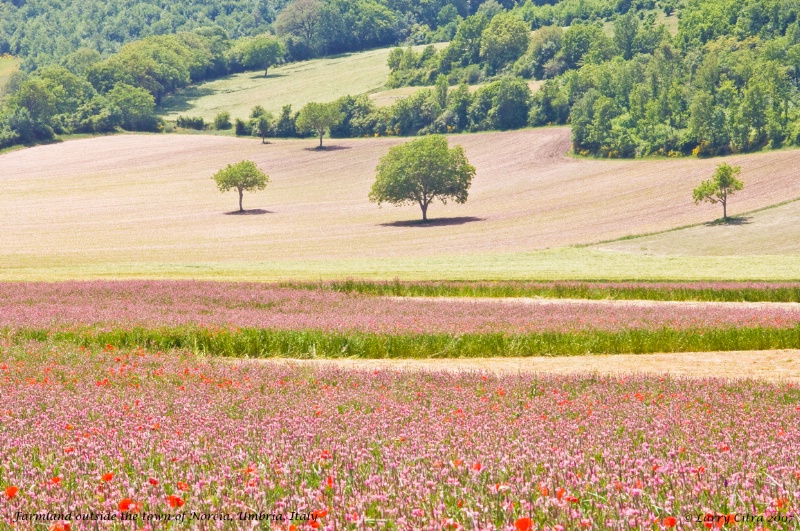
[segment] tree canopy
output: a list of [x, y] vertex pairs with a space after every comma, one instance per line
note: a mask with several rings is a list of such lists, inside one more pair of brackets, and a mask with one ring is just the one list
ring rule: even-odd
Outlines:
[[260, 37], [246, 38], [241, 40], [234, 49], [234, 52], [241, 63], [245, 68], [255, 69], [259, 68], [264, 70], [265, 78], [268, 74], [269, 68], [282, 60], [285, 54], [285, 49], [281, 41], [274, 37], [268, 36], [258, 36]]
[[445, 204], [449, 199], [461, 205], [467, 201], [469, 189], [476, 170], [469, 163], [461, 146], [449, 148], [447, 139], [440, 135], [429, 135], [392, 148], [378, 163], [376, 180], [371, 189], [369, 199], [379, 205], [385, 202], [397, 205], [417, 204], [421, 207], [423, 221], [427, 221], [428, 206], [437, 198]]
[[743, 189], [743, 183], [737, 178], [741, 172], [741, 167], [734, 167], [724, 163], [718, 166], [713, 176], [710, 180], [705, 181], [693, 191], [693, 198], [696, 204], [705, 201], [714, 204], [720, 203], [723, 208], [723, 219], [727, 221], [727, 203], [730, 196]]
[[213, 177], [220, 191], [224, 192], [235, 189], [239, 192], [239, 212], [244, 212], [242, 204], [243, 194], [244, 191], [254, 191], [263, 190], [269, 181], [269, 177], [252, 161], [246, 160], [233, 164], [229, 164], [224, 168], [217, 172]]
[[302, 108], [296, 122], [297, 127], [302, 131], [314, 131], [319, 137], [319, 147], [323, 148], [323, 137], [325, 132], [330, 128], [338, 124], [345, 117], [336, 102], [325, 104], [311, 102]]

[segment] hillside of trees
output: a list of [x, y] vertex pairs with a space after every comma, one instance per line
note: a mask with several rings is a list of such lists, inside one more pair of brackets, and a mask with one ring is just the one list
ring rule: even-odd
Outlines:
[[[190, 84], [247, 69], [264, 71], [277, 62], [391, 42], [425, 42], [445, 38], [451, 42], [445, 48], [397, 48], [389, 55], [390, 86], [430, 85], [389, 108], [377, 108], [365, 97], [342, 98], [337, 104], [343, 119], [329, 130], [333, 136], [409, 135], [570, 124], [576, 153], [606, 157], [716, 155], [800, 144], [799, 82], [800, 78], [800, 0], [673, 0], [546, 0], [506, 1], [432, 0], [427, 2], [398, 0], [293, 0], [285, 5], [264, 3], [264, 25], [275, 32], [235, 38], [223, 27], [203, 25], [193, 30], [148, 37], [123, 44], [115, 54], [104, 54], [101, 46], [83, 46], [63, 55], [48, 55], [47, 65], [13, 75], [0, 102], [0, 147], [44, 140], [61, 133], [96, 133], [121, 129], [158, 131], [163, 127], [154, 110], [164, 96]], [[242, 121], [235, 129], [241, 134], [260, 134], [260, 128], [282, 137], [299, 134], [294, 126], [297, 110], [285, 109], [280, 117], [252, 116], [262, 127]], [[680, 17], [676, 36], [658, 23], [657, 13], [671, 14], [677, 11]], [[35, 8], [35, 1], [2, 4], [6, 14]], [[541, 90], [531, 94], [528, 79], [544, 80]], [[87, 43], [73, 39], [64, 49]], [[466, 85], [484, 83], [475, 93]], [[43, 12], [29, 20], [49, 20]], [[238, 11], [233, 0], [227, 16]], [[193, 25], [209, 21], [190, 17]], [[59, 41], [57, 30], [49, 42]]]
[[[391, 86], [430, 84], [440, 76], [447, 76], [448, 83], [475, 82], [499, 76], [547, 80], [531, 99], [527, 125], [572, 124], [574, 151], [606, 157], [712, 155], [741, 152], [800, 144], [800, 122], [798, 88], [800, 77], [800, 0], [688, 0], [680, 9], [679, 30], [673, 38], [647, 9], [656, 7], [669, 14], [677, 5], [669, 3], [642, 2], [634, 6], [619, 4], [610, 29], [597, 22], [573, 19], [569, 28], [560, 27], [567, 20], [556, 13], [569, 2], [537, 7], [527, 4], [490, 16], [480, 12], [461, 22], [449, 46], [439, 51], [429, 48], [420, 53], [397, 48], [390, 58]], [[539, 30], [531, 35], [529, 29], [543, 23]]]
[[82, 47], [95, 50], [105, 57], [117, 51], [126, 43], [152, 36], [167, 35], [209, 27], [220, 28], [230, 40], [267, 33], [279, 33], [285, 40], [290, 60], [396, 44], [410, 38], [423, 42], [434, 42], [430, 39], [447, 40], [459, 18], [475, 12], [480, 2], [472, 0], [248, 0], [44, 0], [0, 0], [0, 54], [7, 53], [24, 58], [26, 70], [55, 63]]

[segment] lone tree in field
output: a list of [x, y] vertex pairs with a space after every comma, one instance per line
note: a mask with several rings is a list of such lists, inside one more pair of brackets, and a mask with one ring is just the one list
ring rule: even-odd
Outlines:
[[377, 177], [369, 195], [370, 201], [380, 204], [386, 202], [397, 206], [418, 203], [421, 209], [423, 221], [427, 221], [427, 211], [430, 204], [437, 198], [446, 204], [449, 199], [459, 204], [465, 203], [468, 197], [468, 191], [475, 173], [475, 168], [469, 164], [461, 146], [449, 148], [447, 139], [440, 135], [430, 135], [392, 148], [380, 161], [377, 167]]
[[243, 191], [252, 191], [263, 190], [269, 181], [269, 177], [262, 171], [257, 166], [253, 161], [242, 161], [233, 165], [229, 164], [223, 169], [217, 172], [213, 177], [217, 185], [221, 192], [225, 192], [235, 188], [239, 193], [239, 212], [244, 212], [242, 207]]
[[723, 219], [727, 221], [727, 204], [728, 198], [736, 192], [743, 189], [743, 183], [737, 179], [741, 171], [741, 167], [732, 167], [725, 162], [717, 167], [712, 179], [705, 181], [693, 191], [693, 197], [696, 204], [705, 201], [713, 204], [720, 203], [723, 208]]
[[335, 102], [324, 104], [316, 103], [312, 102], [307, 104], [300, 112], [296, 122], [298, 129], [308, 132], [313, 131], [317, 133], [319, 137], [319, 148], [322, 148], [323, 135], [327, 129], [340, 123], [344, 117], [338, 106]]
[[279, 62], [285, 54], [285, 50], [283, 44], [276, 38], [265, 36], [261, 36], [246, 40], [242, 45], [240, 51], [242, 64], [248, 68], [260, 68], [264, 70], [264, 76], [268, 76], [268, 69]]

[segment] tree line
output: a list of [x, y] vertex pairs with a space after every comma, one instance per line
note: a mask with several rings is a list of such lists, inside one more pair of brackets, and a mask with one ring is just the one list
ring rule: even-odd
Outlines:
[[[346, 138], [419, 135], [513, 129], [525, 126], [533, 94], [524, 79], [504, 78], [473, 90], [466, 84], [449, 88], [443, 75], [435, 87], [423, 89], [389, 107], [378, 107], [367, 95], [345, 96], [326, 104], [312, 102], [297, 111], [287, 104], [276, 117], [259, 105], [253, 108], [248, 119], [237, 119], [232, 123], [227, 122], [230, 113], [220, 113], [213, 127], [217, 129], [235, 128], [236, 135], [268, 138], [302, 138], [311, 135], [318, 136], [321, 147], [323, 136], [327, 133], [333, 138]], [[177, 120], [176, 126], [201, 130], [211, 126], [198, 117], [180, 116]]]

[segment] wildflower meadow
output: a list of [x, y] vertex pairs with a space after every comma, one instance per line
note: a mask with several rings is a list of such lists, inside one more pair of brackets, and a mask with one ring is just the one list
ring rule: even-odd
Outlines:
[[[674, 302], [663, 285], [664, 301], [576, 301], [492, 299], [481, 286], [470, 299], [451, 285], [449, 293], [390, 293], [397, 285], [281, 285], [204, 282], [120, 281], [1, 284], [0, 294], [0, 530], [204, 530], [271, 529], [289, 531], [320, 529], [564, 531], [568, 530], [797, 529], [800, 494], [800, 387], [792, 382], [646, 376], [554, 375], [468, 371], [354, 370], [289, 358], [574, 355], [620, 351], [636, 353], [740, 348], [797, 348], [800, 344], [800, 311], [790, 302], [708, 302], [720, 292], [746, 288], [726, 285], [680, 287], [703, 291], [706, 302]], [[794, 286], [746, 286], [750, 298], [788, 297]], [[400, 287], [408, 291], [429, 288], [419, 284]], [[588, 288], [615, 291], [621, 286], [607, 285]]]
[[[0, 367], [0, 420], [4, 432], [0, 448], [0, 526], [29, 529], [135, 529], [422, 529], [569, 530], [602, 529], [796, 529], [800, 484], [800, 388], [791, 384], [654, 377], [495, 375], [476, 372], [426, 372], [348, 371], [285, 363], [205, 359], [183, 352], [81, 348], [56, 344], [5, 344]], [[54, 521], [34, 520], [36, 515], [62, 518]]]

